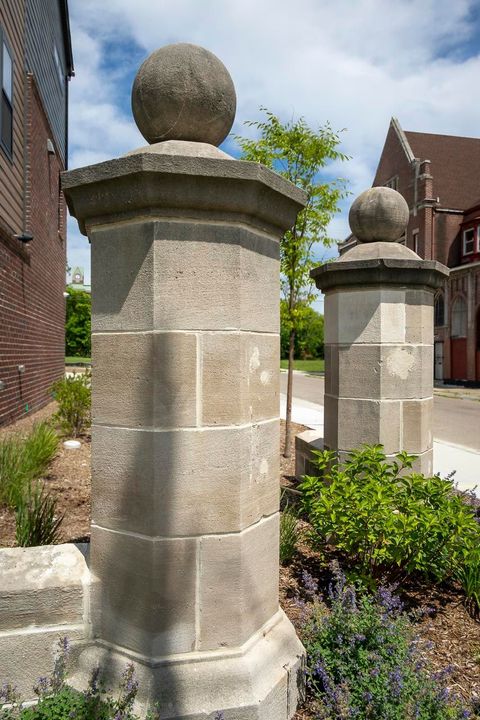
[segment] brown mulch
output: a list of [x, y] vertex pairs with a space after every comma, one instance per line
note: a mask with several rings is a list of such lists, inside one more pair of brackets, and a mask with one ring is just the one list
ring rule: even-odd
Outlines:
[[[89, 541], [90, 531], [91, 446], [90, 431], [85, 436], [77, 438], [81, 443], [81, 448], [72, 450], [65, 449], [60, 441], [57, 454], [49, 467], [48, 472], [42, 480], [45, 486], [56, 497], [58, 513], [64, 517], [60, 530], [61, 542]], [[21, 435], [29, 432], [35, 422], [47, 421], [56, 410], [56, 403], [52, 402], [40, 410], [0, 430], [0, 439], [16, 433]], [[14, 512], [0, 505], [0, 547], [11, 547], [15, 545], [15, 519]]]
[[[450, 666], [454, 669], [448, 684], [467, 700], [480, 696], [480, 622], [471, 615], [465, 605], [460, 590], [452, 585], [432, 587], [413, 582], [399, 590], [408, 608], [429, 607], [432, 611], [419, 622], [419, 627], [424, 637], [434, 643], [434, 647], [430, 652], [430, 660], [436, 670]], [[86, 541], [89, 537], [90, 509], [90, 435], [80, 438], [81, 446], [80, 450], [66, 450], [61, 443], [44, 482], [57, 499], [59, 512], [65, 513], [62, 529], [62, 542]], [[333, 552], [323, 556], [311, 549], [307, 542], [300, 540], [298, 554], [290, 565], [280, 568], [280, 595], [281, 605], [298, 630], [301, 624], [300, 611], [295, 602], [301, 586], [301, 573], [304, 568], [325, 585], [329, 562], [334, 556]], [[39, 411], [6, 428], [0, 429], [0, 438], [13, 432], [27, 432], [35, 421], [44, 420], [51, 416], [55, 410], [55, 402]], [[0, 546], [13, 546], [15, 542], [14, 518], [12, 512], [0, 507]], [[282, 449], [280, 460], [282, 486], [296, 488], [294, 451], [289, 459], [283, 457], [284, 425], [282, 420]], [[312, 720], [307, 707], [296, 712], [294, 720]], [[300, 425], [294, 424], [293, 435], [307, 429]]]

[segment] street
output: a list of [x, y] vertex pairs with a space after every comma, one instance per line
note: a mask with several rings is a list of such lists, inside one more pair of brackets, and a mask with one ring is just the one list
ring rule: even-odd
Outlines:
[[[435, 395], [434, 400], [434, 438], [442, 442], [467, 448], [480, 452], [480, 404], [479, 400], [465, 399]], [[293, 394], [295, 398], [318, 404], [323, 405], [324, 383], [324, 378], [320, 376], [308, 375], [295, 373], [293, 383]], [[280, 379], [280, 390], [282, 394], [286, 394], [287, 382], [287, 373], [282, 371]]]

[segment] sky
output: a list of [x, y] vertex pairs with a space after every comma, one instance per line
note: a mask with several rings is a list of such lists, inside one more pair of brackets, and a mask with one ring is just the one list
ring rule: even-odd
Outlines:
[[[342, 241], [348, 234], [348, 208], [355, 197], [371, 185], [392, 115], [398, 118], [404, 130], [480, 137], [480, 105], [476, 91], [480, 74], [480, 0], [278, 0], [118, 0], [69, 0], [75, 75], [70, 84], [69, 165], [71, 169], [113, 158], [146, 144], [135, 125], [130, 110], [131, 85], [139, 66], [152, 50], [172, 42], [192, 42], [213, 51], [229, 69], [237, 91], [237, 114], [231, 134], [247, 134], [244, 121], [261, 119], [260, 106], [267, 107], [284, 121], [303, 116], [313, 129], [328, 123], [342, 136], [340, 148], [351, 160], [327, 167], [324, 180], [346, 177], [350, 194], [328, 228], [329, 236]], [[87, 284], [90, 280], [90, 249], [87, 239], [80, 234], [75, 219], [69, 218], [68, 265], [84, 267]], [[235, 157], [240, 155], [232, 136], [221, 147]], [[318, 257], [334, 256], [337, 250], [318, 248]], [[314, 306], [322, 311], [321, 299]]]

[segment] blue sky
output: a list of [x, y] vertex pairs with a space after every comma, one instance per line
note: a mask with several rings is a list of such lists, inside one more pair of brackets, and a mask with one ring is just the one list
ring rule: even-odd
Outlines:
[[[327, 177], [347, 177], [352, 195], [328, 229], [331, 236], [342, 240], [348, 233], [348, 208], [353, 198], [371, 184], [391, 116], [398, 117], [403, 129], [480, 137], [480, 107], [477, 91], [480, 68], [480, 0], [295, 0], [178, 0], [174, 3], [157, 0], [69, 0], [75, 75], [70, 84], [70, 169], [112, 158], [145, 144], [134, 123], [130, 111], [130, 86], [142, 60], [157, 47], [173, 42], [194, 42], [216, 53], [231, 72], [237, 91], [237, 114], [232, 133], [245, 134], [244, 120], [260, 118], [259, 106], [266, 106], [283, 120], [302, 115], [313, 128], [328, 121], [336, 131], [344, 128], [341, 150], [353, 158], [349, 162], [328, 168]], [[68, 256], [70, 266], [84, 266], [88, 282], [90, 275], [89, 245], [71, 218], [69, 225]], [[231, 139], [222, 147], [232, 154], [237, 152]]]

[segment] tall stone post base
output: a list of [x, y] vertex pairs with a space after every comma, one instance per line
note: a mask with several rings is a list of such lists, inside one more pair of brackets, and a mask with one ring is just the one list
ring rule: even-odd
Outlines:
[[340, 460], [346, 457], [347, 453], [366, 444], [382, 444], [387, 457], [404, 450], [418, 456], [414, 467], [418, 471], [431, 476], [433, 465], [432, 413], [433, 409], [433, 311], [435, 290], [443, 284], [449, 271], [438, 262], [421, 260], [413, 251], [397, 243], [378, 241], [356, 246], [337, 261], [311, 271], [317, 285], [325, 294], [325, 408], [324, 447], [338, 451]]
[[157, 709], [160, 720], [214, 720], [221, 711], [225, 720], [287, 720], [292, 717], [304, 696], [305, 676], [303, 648], [285, 614], [280, 610], [241, 647], [202, 653], [192, 653], [147, 660], [124, 650], [101, 643], [76, 648], [75, 671], [69, 682], [81, 690], [86, 687], [93, 667], [101, 666], [109, 688], [117, 688], [127, 664], [133, 664], [139, 687], [135, 708], [140, 712]]
[[279, 236], [293, 223], [304, 193], [260, 165], [236, 161], [210, 145], [175, 141], [152, 146], [124, 158], [68, 173], [63, 183], [69, 206], [92, 243], [92, 506], [91, 569], [98, 582], [98, 595], [92, 603], [95, 647], [83, 650], [78, 662], [84, 682], [97, 660], [106, 672], [119, 676], [129, 658], [134, 661], [140, 682], [139, 709], [160, 705], [160, 718], [213, 718], [216, 711], [224, 711], [225, 720], [286, 720], [295, 713], [304, 650], [278, 604], [279, 530]]

